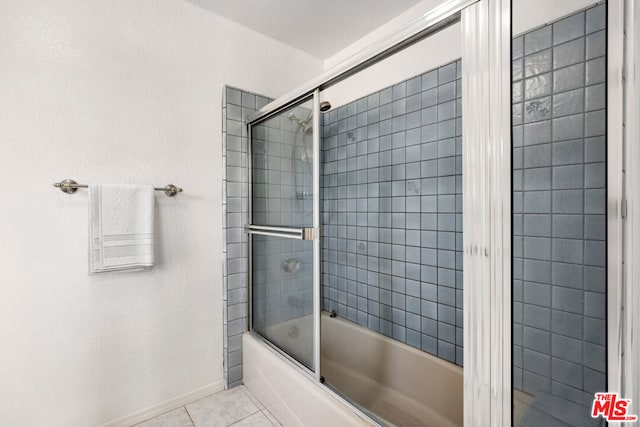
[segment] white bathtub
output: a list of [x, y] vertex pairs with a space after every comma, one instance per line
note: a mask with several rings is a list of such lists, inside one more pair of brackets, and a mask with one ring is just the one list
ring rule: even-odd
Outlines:
[[[330, 317], [323, 312], [321, 330], [321, 373], [327, 383], [355, 402], [392, 425], [448, 427], [461, 426], [463, 422], [463, 389], [462, 368], [342, 319]], [[243, 339], [244, 384], [286, 425], [318, 426], [335, 425], [368, 425], [367, 421], [352, 410], [325, 387], [312, 380], [271, 348], [249, 333]], [[289, 333], [293, 325], [299, 330], [298, 338], [311, 331], [311, 317], [285, 322], [269, 332], [275, 334], [289, 346], [297, 349], [299, 353], [310, 354], [310, 349], [301, 347]]]

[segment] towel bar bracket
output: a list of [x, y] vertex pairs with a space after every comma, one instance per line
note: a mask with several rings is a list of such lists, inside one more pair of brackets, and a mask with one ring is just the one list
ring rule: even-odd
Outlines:
[[68, 194], [72, 194], [76, 192], [78, 189], [77, 184], [79, 184], [75, 181], [70, 179], [66, 179], [58, 183], [55, 183], [54, 186], [59, 187], [61, 191]]
[[[64, 181], [53, 183], [54, 187], [60, 188], [61, 191], [67, 194], [72, 194], [76, 192], [78, 188], [88, 188], [88, 185], [84, 184], [78, 184], [76, 181], [69, 179], [62, 180]], [[184, 190], [172, 184], [169, 184], [164, 187], [154, 187], [154, 191], [163, 191], [165, 195], [169, 197], [173, 197]]]
[[163, 190], [164, 190], [164, 194], [169, 197], [173, 197], [174, 196], [178, 193], [184, 191], [180, 188], [179, 188], [172, 184], [168, 184], [170, 185], [165, 186]]

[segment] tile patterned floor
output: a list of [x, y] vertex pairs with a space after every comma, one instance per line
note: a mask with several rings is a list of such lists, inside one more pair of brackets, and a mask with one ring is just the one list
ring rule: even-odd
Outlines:
[[276, 427], [281, 425], [251, 393], [245, 386], [240, 386], [216, 393], [156, 417], [135, 425], [134, 427], [224, 427], [228, 426], [239, 427]]

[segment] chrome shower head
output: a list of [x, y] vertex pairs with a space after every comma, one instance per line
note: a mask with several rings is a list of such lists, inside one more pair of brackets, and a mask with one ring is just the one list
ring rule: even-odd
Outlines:
[[309, 134], [311, 133], [313, 129], [312, 125], [309, 120], [303, 120], [299, 118], [293, 113], [289, 113], [287, 116], [288, 119], [298, 124], [299, 126], [302, 130], [304, 134]]

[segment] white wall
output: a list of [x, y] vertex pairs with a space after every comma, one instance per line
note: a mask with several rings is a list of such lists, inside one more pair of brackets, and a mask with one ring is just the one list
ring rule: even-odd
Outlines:
[[[0, 424], [19, 426], [90, 426], [108, 422], [206, 386], [220, 386], [222, 379], [221, 190], [221, 96], [224, 83], [275, 97], [312, 77], [323, 69], [320, 61], [181, 0], [120, 0], [96, 2], [81, 0], [0, 0], [0, 321]], [[186, 190], [173, 200], [157, 193], [158, 266], [150, 272], [87, 276], [87, 191], [68, 196], [50, 186], [64, 177], [86, 182], [177, 184]]]

